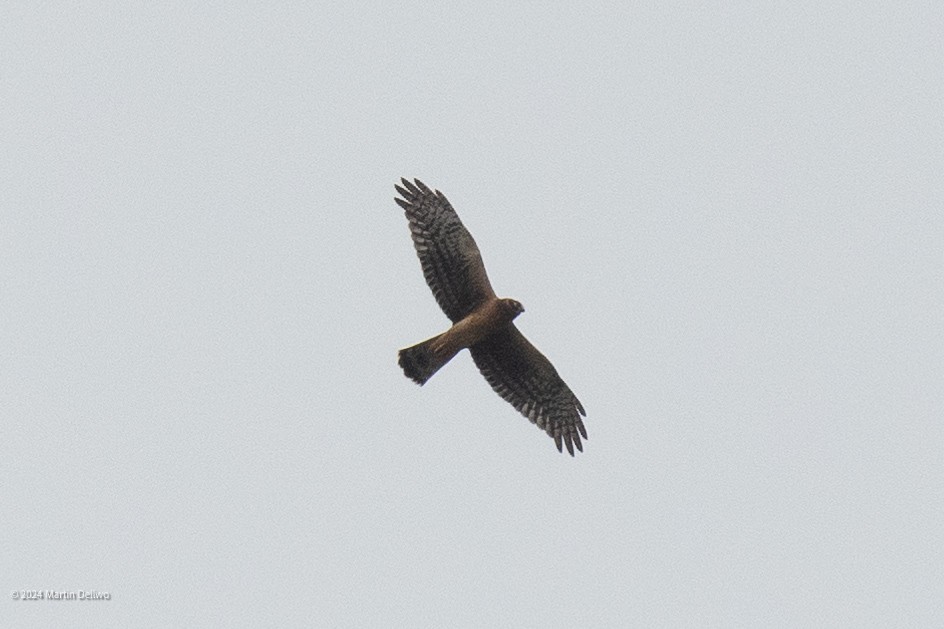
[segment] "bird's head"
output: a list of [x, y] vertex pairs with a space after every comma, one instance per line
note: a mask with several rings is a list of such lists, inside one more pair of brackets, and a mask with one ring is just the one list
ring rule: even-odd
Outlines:
[[504, 310], [512, 320], [525, 311], [521, 303], [516, 300], [508, 298], [501, 299], [501, 302]]

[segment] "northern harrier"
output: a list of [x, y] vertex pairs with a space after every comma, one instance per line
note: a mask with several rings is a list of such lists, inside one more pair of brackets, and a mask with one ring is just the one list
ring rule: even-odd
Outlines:
[[559, 451], [565, 446], [573, 457], [575, 447], [582, 452], [581, 437], [588, 438], [581, 416], [587, 415], [580, 402], [560, 377], [550, 361], [531, 344], [512, 322], [524, 309], [517, 300], [497, 297], [491, 286], [477, 245], [444, 195], [437, 190], [432, 191], [420, 181], [401, 179], [403, 186], [394, 186], [402, 198], [394, 199], [404, 210], [409, 222], [413, 242], [427, 282], [441, 308], [454, 324], [449, 330], [414, 346], [399, 351], [399, 363], [407, 377], [422, 385], [461, 350], [468, 348], [477, 367], [494, 390], [526, 417], [553, 438]]

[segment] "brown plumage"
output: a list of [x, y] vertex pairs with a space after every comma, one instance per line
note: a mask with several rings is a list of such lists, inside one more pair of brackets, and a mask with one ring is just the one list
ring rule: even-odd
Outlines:
[[394, 199], [405, 210], [415, 248], [427, 282], [441, 308], [454, 324], [446, 332], [399, 352], [399, 364], [407, 376], [421, 385], [461, 350], [468, 347], [478, 368], [495, 391], [531, 421], [553, 438], [559, 451], [565, 446], [570, 454], [582, 449], [581, 437], [588, 438], [581, 416], [586, 415], [582, 405], [557, 373], [551, 362], [528, 341], [512, 322], [524, 309], [516, 300], [498, 298], [491, 286], [477, 245], [444, 195], [437, 190], [433, 192], [419, 180], [412, 182], [402, 179], [403, 186], [394, 186], [402, 198]]

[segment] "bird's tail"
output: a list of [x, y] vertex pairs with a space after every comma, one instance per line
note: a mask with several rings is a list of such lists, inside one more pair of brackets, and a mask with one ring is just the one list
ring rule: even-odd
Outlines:
[[454, 356], [456, 352], [438, 352], [434, 350], [434, 343], [443, 335], [439, 335], [411, 347], [400, 350], [398, 363], [404, 371], [405, 375], [420, 385], [424, 384], [444, 365]]

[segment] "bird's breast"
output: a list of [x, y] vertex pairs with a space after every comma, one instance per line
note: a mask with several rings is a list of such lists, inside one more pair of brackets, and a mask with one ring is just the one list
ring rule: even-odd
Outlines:
[[483, 303], [464, 318], [454, 324], [447, 332], [448, 344], [459, 349], [467, 348], [475, 344], [507, 324], [507, 318], [501, 309], [499, 301], [495, 299]]

